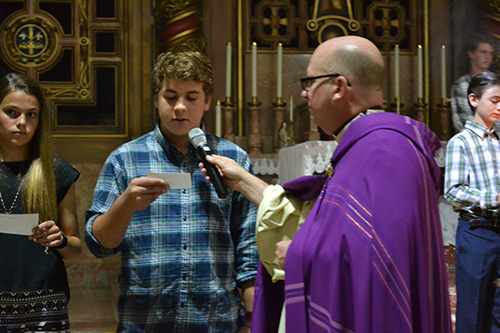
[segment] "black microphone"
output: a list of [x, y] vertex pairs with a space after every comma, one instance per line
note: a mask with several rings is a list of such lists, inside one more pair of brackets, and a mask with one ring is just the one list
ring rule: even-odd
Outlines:
[[206, 137], [204, 132], [199, 128], [193, 128], [188, 133], [190, 140], [191, 144], [196, 148], [196, 154], [203, 164], [211, 181], [214, 186], [216, 191], [219, 198], [225, 198], [228, 194], [227, 189], [222, 179], [216, 166], [210, 163], [206, 160], [206, 156], [211, 155], [212, 153], [210, 147], [208, 146]]

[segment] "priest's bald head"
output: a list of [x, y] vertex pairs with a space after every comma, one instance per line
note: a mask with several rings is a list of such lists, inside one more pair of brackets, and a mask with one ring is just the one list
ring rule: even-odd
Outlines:
[[308, 78], [302, 80], [302, 97], [308, 100], [308, 108], [316, 122], [326, 134], [331, 135], [337, 131], [346, 123], [355, 116], [366, 109], [382, 105], [383, 101], [382, 85], [384, 65], [382, 55], [376, 46], [366, 38], [355, 36], [344, 36], [334, 38], [326, 41], [317, 47], [310, 60], [307, 70]]

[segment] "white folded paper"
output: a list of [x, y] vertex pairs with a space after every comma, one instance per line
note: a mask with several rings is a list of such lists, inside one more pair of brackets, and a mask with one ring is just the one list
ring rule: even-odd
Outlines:
[[32, 229], [38, 225], [38, 214], [0, 214], [0, 233], [13, 234], [20, 235], [24, 235], [28, 236], [32, 234]]

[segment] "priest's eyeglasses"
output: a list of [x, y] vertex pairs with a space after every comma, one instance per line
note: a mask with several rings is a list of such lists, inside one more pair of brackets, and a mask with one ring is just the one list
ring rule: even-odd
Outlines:
[[[327, 75], [322, 75], [313, 77], [303, 78], [300, 79], [302, 89], [306, 91], [309, 91], [317, 79], [324, 78], [335, 78], [344, 75], [338, 74], [325, 74]], [[347, 80], [348, 86], [352, 86], [351, 85]]]

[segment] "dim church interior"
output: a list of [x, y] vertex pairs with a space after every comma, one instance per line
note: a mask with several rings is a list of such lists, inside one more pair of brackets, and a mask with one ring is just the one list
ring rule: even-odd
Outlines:
[[[495, 17], [500, 17], [497, 1], [442, 0], [438, 1], [422, 0], [423, 6], [414, 1], [318, 0], [255, 0], [183, 2], [168, 0], [137, 1], [133, 0], [64, 0], [0, 1], [0, 71], [19, 70], [36, 78], [44, 87], [54, 111], [53, 131], [58, 153], [82, 173], [76, 185], [78, 217], [82, 236], [86, 210], [90, 205], [94, 186], [105, 158], [117, 146], [149, 131], [156, 120], [149, 90], [149, 76], [154, 55], [172, 46], [181, 45], [203, 49], [212, 61], [214, 70], [214, 112], [208, 112], [204, 119], [208, 130], [234, 141], [249, 151], [256, 173], [267, 182], [278, 182], [309, 172], [321, 172], [318, 161], [333, 153], [332, 141], [322, 135], [312, 121], [300, 96], [300, 78], [304, 76], [310, 54], [322, 40], [341, 34], [364, 35], [379, 46], [386, 64], [384, 92], [386, 98], [385, 109], [424, 121], [440, 138], [444, 146], [452, 134], [449, 113], [448, 85], [466, 71], [465, 36], [474, 30], [498, 36]], [[73, 332], [110, 332], [116, 330], [119, 263], [119, 255], [99, 261], [85, 248], [84, 253], [78, 261], [66, 263], [71, 289], [70, 318]], [[440, 201], [453, 316], [456, 301], [454, 274], [454, 235], [456, 216], [445, 203]], [[49, 41], [37, 57], [16, 47], [15, 32], [23, 29], [25, 25], [40, 28]], [[313, 153], [312, 144], [321, 146], [309, 163], [302, 157], [304, 168], [298, 163], [279, 163], [286, 157]], [[256, 50], [258, 86], [254, 86], [252, 41], [257, 41]], [[280, 141], [278, 132], [284, 122], [288, 130]], [[439, 165], [443, 157], [442, 149], [436, 157]], [[305, 170], [307, 165], [314, 165], [317, 169]], [[219, 112], [215, 103], [221, 100]], [[293, 171], [285, 165], [294, 165]]]

